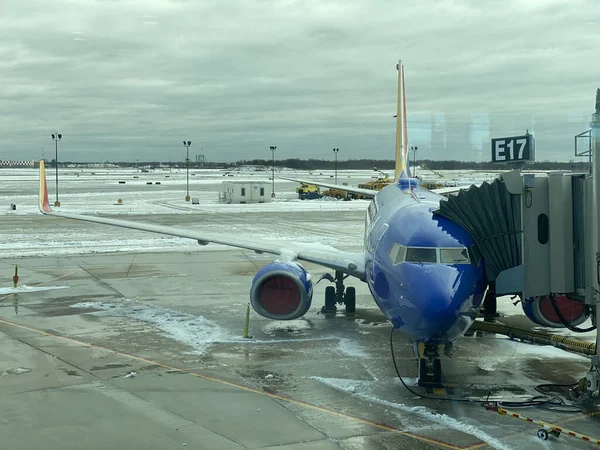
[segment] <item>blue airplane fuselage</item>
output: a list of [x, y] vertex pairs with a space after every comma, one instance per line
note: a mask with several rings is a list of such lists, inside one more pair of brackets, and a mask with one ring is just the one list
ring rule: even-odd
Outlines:
[[[398, 183], [387, 186], [376, 195], [369, 207], [365, 229], [366, 281], [375, 300], [379, 307], [393, 324], [414, 341], [419, 342], [443, 344], [457, 339], [469, 328], [477, 314], [487, 287], [483, 264], [478, 256], [471, 236], [459, 225], [445, 218], [432, 214], [443, 197], [414, 185], [408, 188]], [[451, 259], [452, 255], [462, 252], [469, 255], [467, 259]], [[424, 255], [423, 260], [419, 260], [419, 255]], [[398, 257], [399, 253], [406, 258]]]

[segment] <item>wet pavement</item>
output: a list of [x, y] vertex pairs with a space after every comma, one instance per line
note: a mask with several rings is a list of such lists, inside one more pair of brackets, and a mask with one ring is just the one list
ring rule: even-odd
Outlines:
[[[187, 252], [136, 253], [3, 259], [0, 263], [0, 273], [7, 274], [2, 286], [9, 287], [15, 264], [19, 265], [21, 291], [0, 295], [0, 422], [1, 448], [88, 449], [118, 448], [295, 449], [418, 449], [441, 448], [553, 449], [594, 448], [591, 444], [564, 435], [541, 442], [536, 436], [537, 426], [484, 409], [480, 400], [501, 401], [525, 400], [537, 394], [535, 386], [543, 383], [574, 384], [588, 370], [590, 360], [558, 350], [511, 341], [502, 336], [477, 334], [457, 341], [452, 359], [442, 358], [445, 389], [426, 389], [415, 386], [417, 368], [409, 342], [397, 331], [394, 335], [394, 352], [400, 374], [411, 389], [429, 399], [420, 398], [403, 386], [395, 372], [389, 346], [391, 327], [372, 300], [365, 284], [348, 278], [347, 285], [357, 287], [357, 314], [320, 315], [326, 280], [316, 285], [311, 309], [302, 320], [274, 322], [250, 312], [250, 339], [241, 338], [251, 279], [259, 268], [272, 260], [267, 255], [209, 247]], [[599, 438], [600, 420], [595, 413], [565, 413], [539, 408], [518, 408], [518, 413]], [[316, 224], [325, 216], [319, 212], [306, 212], [288, 222], [306, 221]], [[53, 221], [30, 216], [26, 225], [36, 229]], [[306, 264], [316, 281], [325, 271], [322, 267]], [[347, 223], [362, 220], [362, 214], [346, 212]], [[0, 218], [3, 227], [13, 226], [16, 218]], [[239, 215], [231, 220], [262, 220]], [[162, 216], [152, 216], [154, 222], [162, 222]]]

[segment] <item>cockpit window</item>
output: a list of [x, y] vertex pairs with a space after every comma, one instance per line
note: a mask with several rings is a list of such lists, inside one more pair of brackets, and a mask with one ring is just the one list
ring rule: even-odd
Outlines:
[[469, 264], [470, 262], [468, 252], [466, 248], [440, 248], [440, 262], [443, 264]]
[[469, 247], [470, 253], [470, 257], [471, 261], [474, 265], [479, 266], [481, 262], [481, 256], [479, 251], [476, 245], [474, 244]]
[[396, 265], [401, 263], [405, 261], [406, 253], [407, 248], [405, 246], [395, 243], [394, 243], [389, 253], [389, 256], [391, 261], [393, 265]]
[[397, 265], [404, 262], [421, 263], [461, 264], [471, 264], [471, 261], [478, 266], [479, 260], [466, 248], [446, 248], [424, 247], [407, 247], [394, 242], [389, 252], [389, 258], [393, 265]]
[[428, 263], [436, 263], [437, 261], [436, 248], [407, 247], [405, 261], [409, 262]]

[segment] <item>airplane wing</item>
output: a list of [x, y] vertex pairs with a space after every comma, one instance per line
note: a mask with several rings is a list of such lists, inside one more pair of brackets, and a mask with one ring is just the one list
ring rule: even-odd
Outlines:
[[281, 261], [289, 261], [300, 260], [318, 264], [356, 277], [364, 281], [365, 274], [365, 262], [363, 253], [345, 252], [330, 246], [319, 244], [291, 243], [284, 246], [265, 241], [253, 239], [251, 241], [192, 231], [171, 227], [103, 217], [59, 212], [51, 209], [49, 204], [44, 162], [40, 160], [40, 175], [39, 208], [43, 214], [64, 218], [108, 225], [191, 239], [196, 241], [201, 245], [212, 243], [225, 245], [253, 251], [260, 254], [267, 253], [279, 256]]
[[431, 190], [431, 191], [440, 195], [447, 195], [456, 193], [462, 190], [470, 189], [469, 188], [474, 185], [477, 186], [482, 184], [480, 183], [476, 183], [478, 184], [474, 184], [440, 188]]
[[452, 187], [447, 187], [435, 189], [433, 189], [430, 191], [441, 195], [447, 195], [459, 192], [461, 190], [466, 189], [471, 186], [454, 186]]
[[[281, 179], [307, 184], [311, 184], [324, 187], [331, 189], [336, 189], [348, 192], [362, 195], [368, 197], [373, 198], [379, 191], [354, 187], [345, 185], [338, 185], [311, 180], [294, 179], [285, 177], [278, 177]], [[460, 190], [467, 189], [472, 185], [465, 185], [463, 186], [447, 187], [430, 190], [433, 192], [442, 195], [447, 195], [459, 192]]]
[[295, 179], [284, 177], [277, 177], [281, 179], [307, 184], [310, 184], [325, 187], [331, 189], [336, 189], [356, 194], [363, 195], [367, 197], [373, 198], [379, 191], [367, 189], [344, 185], [339, 185], [327, 183], [311, 180], [305, 180]]

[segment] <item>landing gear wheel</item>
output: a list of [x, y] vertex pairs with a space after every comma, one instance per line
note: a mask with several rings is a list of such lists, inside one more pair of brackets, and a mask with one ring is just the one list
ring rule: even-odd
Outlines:
[[354, 313], [356, 308], [356, 291], [354, 287], [347, 287], [346, 290], [344, 298], [345, 306], [346, 313]]
[[429, 382], [430, 377], [428, 373], [427, 363], [426, 359], [420, 357], [418, 367], [419, 365], [419, 378], [418, 383], [420, 386]]
[[442, 379], [441, 365], [441, 361], [439, 358], [435, 358], [433, 362], [433, 382], [437, 384], [441, 385]]
[[544, 429], [539, 429], [537, 432], [537, 437], [543, 440], [547, 440], [548, 438], [548, 432]]
[[325, 290], [325, 305], [323, 309], [322, 308], [322, 312], [334, 312], [337, 310], [336, 305], [336, 297], [335, 288], [332, 286], [328, 286]]
[[422, 351], [415, 350], [419, 355], [425, 357], [419, 359], [419, 378], [418, 382], [419, 386], [435, 387], [439, 387], [443, 386], [442, 383], [441, 360], [439, 358], [439, 344], [435, 343], [426, 343]]
[[318, 281], [325, 279], [331, 282], [335, 283], [335, 287], [331, 286], [326, 287], [325, 292], [325, 304], [320, 311], [323, 313], [333, 313], [337, 312], [337, 304], [346, 304], [346, 312], [351, 313], [355, 312], [355, 299], [356, 297], [355, 288], [345, 288], [344, 283], [345, 278], [349, 276], [340, 271], [335, 270], [335, 276], [331, 276], [330, 274], [324, 274]]
[[484, 317], [484, 321], [489, 322], [493, 322], [499, 317], [499, 313], [497, 311], [497, 299], [495, 291], [495, 284], [493, 283], [488, 286], [488, 289], [485, 295], [483, 303]]

